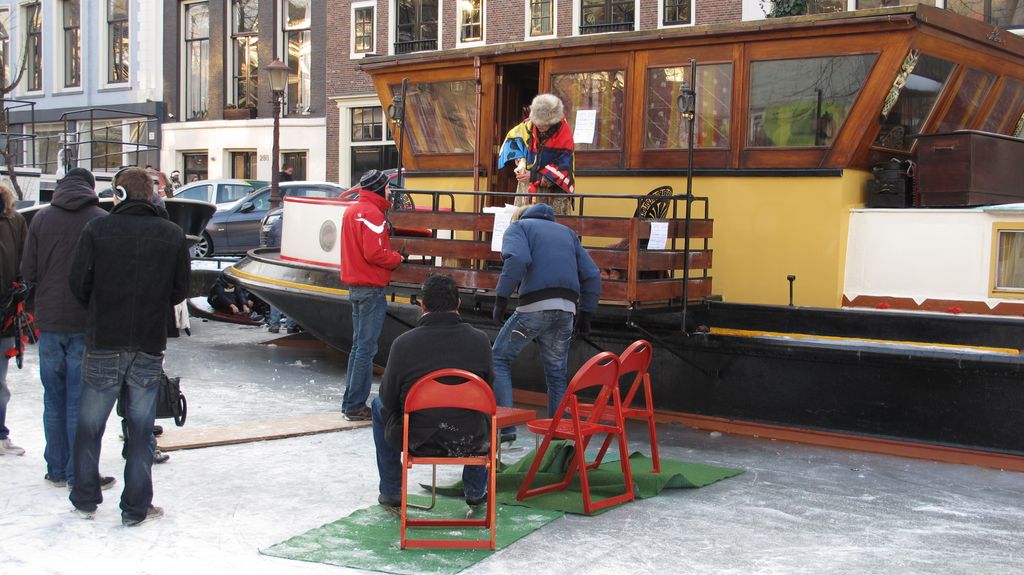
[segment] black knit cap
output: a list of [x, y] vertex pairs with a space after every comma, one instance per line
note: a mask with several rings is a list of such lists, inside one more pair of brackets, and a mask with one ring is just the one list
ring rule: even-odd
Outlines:
[[67, 178], [75, 178], [83, 180], [92, 187], [95, 187], [95, 179], [92, 173], [87, 169], [79, 167], [74, 167], [67, 172], [64, 177]]
[[359, 182], [359, 187], [363, 189], [377, 194], [384, 197], [385, 193], [385, 189], [388, 183], [388, 176], [379, 170], [372, 169], [363, 174]]

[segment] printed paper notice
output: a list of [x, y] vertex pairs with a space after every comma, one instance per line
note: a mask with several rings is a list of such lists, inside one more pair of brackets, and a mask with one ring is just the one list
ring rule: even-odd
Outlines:
[[498, 207], [492, 207], [484, 208], [484, 213], [493, 213], [495, 218], [492, 231], [491, 250], [500, 253], [502, 247], [503, 237], [505, 232], [512, 222], [512, 218], [517, 209], [515, 206], [506, 204], [504, 208]]
[[666, 246], [668, 231], [668, 222], [660, 221], [652, 221], [650, 224], [650, 234], [647, 249], [652, 250], [663, 250]]
[[594, 143], [597, 110], [587, 109], [576, 110], [576, 116], [574, 134], [574, 143], [590, 144]]

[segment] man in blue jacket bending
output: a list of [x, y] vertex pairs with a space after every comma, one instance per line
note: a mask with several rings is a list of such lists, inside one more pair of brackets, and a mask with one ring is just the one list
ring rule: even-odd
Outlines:
[[[493, 345], [494, 391], [498, 406], [512, 406], [511, 364], [530, 341], [537, 341], [540, 349], [547, 388], [549, 416], [553, 417], [567, 386], [567, 362], [575, 321], [576, 331], [583, 336], [589, 333], [591, 316], [597, 307], [601, 286], [600, 271], [573, 231], [555, 220], [553, 208], [541, 202], [529, 208], [505, 231], [502, 247], [503, 269], [496, 288], [497, 295], [493, 315], [495, 322], [502, 323], [511, 293], [518, 287], [518, 307], [502, 327]], [[515, 428], [502, 429], [502, 442], [515, 440]]]

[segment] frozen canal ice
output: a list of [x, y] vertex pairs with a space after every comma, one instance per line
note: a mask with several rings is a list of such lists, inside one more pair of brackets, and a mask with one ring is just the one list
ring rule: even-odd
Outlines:
[[[746, 469], [745, 474], [696, 490], [668, 490], [656, 498], [635, 502], [597, 517], [566, 516], [463, 572], [469, 574], [544, 573], [675, 573], [796, 574], [1021, 573], [1024, 569], [1024, 474], [875, 455], [726, 435], [717, 436], [676, 425], [660, 425], [662, 457]], [[359, 571], [261, 556], [258, 550], [374, 503], [378, 494], [373, 445], [369, 428], [248, 444], [171, 452], [170, 463], [153, 467], [155, 504], [165, 507], [166, 517], [136, 528], [122, 528], [117, 503], [123, 483], [117, 420], [112, 418], [104, 440], [100, 470], [119, 479], [92, 522], [73, 515], [66, 491], [44, 484], [42, 401], [36, 348], [30, 347], [22, 371], [11, 364], [9, 383], [13, 393], [7, 416], [12, 439], [27, 450], [25, 457], [0, 456], [0, 573], [6, 575], [48, 573], [164, 573], [337, 574]], [[340, 409], [344, 367], [318, 349], [263, 345], [273, 337], [263, 329], [193, 320], [193, 336], [170, 341], [165, 369], [180, 377], [189, 402], [188, 428], [220, 426]], [[531, 448], [533, 442], [521, 432], [519, 444]], [[634, 442], [646, 437], [638, 428], [630, 437]]]

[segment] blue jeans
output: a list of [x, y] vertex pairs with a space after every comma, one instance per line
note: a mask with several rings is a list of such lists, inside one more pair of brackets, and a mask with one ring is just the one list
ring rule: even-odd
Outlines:
[[[385, 496], [397, 499], [401, 498], [402, 474], [401, 451], [394, 449], [385, 439], [385, 422], [382, 413], [382, 403], [379, 397], [374, 399], [371, 405], [372, 413], [372, 429], [376, 452], [376, 456], [379, 478], [379, 492]], [[463, 466], [463, 473], [464, 495], [467, 500], [480, 500], [487, 493], [488, 475], [486, 467], [482, 466], [468, 466]]]
[[125, 438], [127, 449], [124, 476], [125, 485], [120, 504], [123, 518], [140, 520], [144, 518], [152, 502], [152, 484], [151, 469], [153, 460], [152, 435], [158, 391], [161, 380], [163, 356], [139, 352], [124, 352], [100, 350], [87, 350], [83, 364], [83, 381], [74, 459], [76, 481], [69, 497], [75, 508], [92, 512], [102, 500], [99, 479], [98, 463], [105, 426], [122, 386], [127, 390], [126, 417], [129, 432]]
[[291, 329], [296, 327], [296, 322], [290, 318], [284, 316], [278, 308], [270, 306], [270, 326], [281, 328], [281, 319], [285, 319], [285, 329]]
[[7, 406], [11, 397], [11, 394], [6, 382], [6, 378], [8, 370], [9, 358], [4, 354], [14, 346], [14, 339], [10, 337], [5, 338], [0, 338], [0, 440], [7, 439], [9, 435], [9, 430], [5, 424]]
[[347, 413], [365, 407], [371, 389], [373, 370], [373, 358], [377, 350], [377, 341], [382, 330], [387, 310], [387, 302], [383, 287], [350, 287], [349, 298], [352, 309], [353, 339], [347, 366], [347, 383], [343, 399], [342, 411]]
[[[548, 395], [548, 417], [554, 416], [566, 389], [568, 356], [573, 329], [574, 314], [558, 309], [524, 313], [517, 311], [507, 320], [499, 332], [492, 347], [494, 367], [494, 393], [498, 406], [513, 406], [511, 371], [512, 363], [530, 342], [536, 340], [540, 348]], [[515, 432], [515, 427], [501, 429], [505, 433]]]
[[70, 484], [74, 483], [74, 460], [72, 450], [75, 443], [82, 378], [82, 361], [85, 350], [85, 333], [69, 333], [42, 331], [39, 338], [40, 376], [44, 391], [43, 422], [45, 441], [44, 457], [50, 479], [56, 481], [66, 480]]

